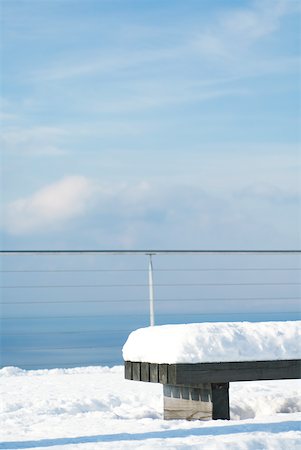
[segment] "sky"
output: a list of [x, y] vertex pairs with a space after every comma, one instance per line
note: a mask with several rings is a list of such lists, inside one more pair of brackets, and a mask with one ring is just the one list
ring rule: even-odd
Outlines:
[[267, 249], [301, 249], [300, 161], [300, 3], [296, 0], [214, 0], [1, 0], [1, 201], [1, 249], [8, 249]]

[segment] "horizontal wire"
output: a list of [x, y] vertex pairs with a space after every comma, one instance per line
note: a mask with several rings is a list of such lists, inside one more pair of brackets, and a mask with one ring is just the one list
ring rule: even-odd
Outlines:
[[[62, 269], [38, 270], [34, 269], [32, 270], [0, 270], [0, 273], [71, 273], [75, 272], [76, 273], [81, 272], [85, 273], [96, 272], [148, 272], [148, 269]], [[186, 272], [219, 271], [301, 271], [301, 268], [198, 268], [196, 269], [153, 269], [153, 272]]]
[[[29, 270], [25, 269], [27, 270], [0, 270], [0, 273], [71, 273], [75, 272], [76, 273], [81, 272], [85, 273], [86, 272], [119, 272], [148, 272], [148, 270], [146, 269], [54, 269], [40, 270], [32, 269], [34, 270]], [[155, 271], [165, 271], [165, 269], [158, 269]], [[291, 269], [291, 270], [295, 270], [296, 269]]]
[[[154, 284], [154, 287], [168, 287], [191, 286], [267, 286], [290, 285], [301, 285], [301, 282], [262, 282], [257, 283], [164, 283]], [[111, 284], [89, 285], [31, 285], [1, 286], [2, 289], [24, 289], [31, 288], [29, 289], [42, 288], [85, 288], [120, 287], [149, 287], [149, 285], [144, 283], [140, 284], [139, 283], [135, 284]]]
[[[31, 320], [56, 320], [63, 319], [61, 320], [78, 319], [101, 319], [107, 316], [107, 314], [103, 314], [101, 315], [91, 315], [79, 316], [81, 315], [73, 316], [53, 316], [49, 317], [45, 316], [29, 317], [5, 317], [1, 318], [2, 322], [4, 320], [21, 320], [25, 322]], [[200, 315], [223, 314], [215, 311], [211, 313], [205, 313], [201, 312], [197, 313], [185, 313], [188, 315]], [[111, 330], [116, 331], [121, 331], [118, 329], [114, 329], [114, 328]], [[174, 314], [178, 315], [182, 313], [177, 312]], [[280, 312], [275, 312], [278, 314], [283, 313], [282, 311]], [[235, 314], [233, 313], [224, 313], [227, 314]], [[243, 314], [241, 313], [234, 313], [237, 314]], [[129, 313], [127, 316], [130, 317]], [[274, 312], [269, 312], [272, 313], [276, 313]]]
[[[120, 348], [119, 344], [114, 346], [88, 346], [74, 347], [76, 346], [68, 347], [70, 346], [54, 347], [29, 347], [31, 346], [22, 347], [22, 351], [35, 350], [44, 350], [42, 351], [49, 350], [68, 350], [87, 349], [96, 349], [98, 350], [106, 348]], [[18, 350], [21, 348], [17, 346], [12, 346], [14, 347], [9, 346], [10, 350]]]
[[[129, 332], [133, 329], [131, 327], [124, 329], [106, 330], [102, 329], [94, 330], [88, 330], [66, 331], [51, 331], [21, 332], [1, 333], [2, 337], [7, 336], [26, 336], [49, 335], [79, 335], [93, 333], [99, 333], [106, 334], [120, 332]], [[264, 311], [262, 312], [228, 312], [196, 313], [190, 313], [189, 316], [196, 316], [201, 317], [214, 315], [219, 316], [241, 316], [244, 314], [251, 314], [257, 316], [261, 316], [265, 314], [274, 314], [272, 315], [289, 314], [287, 313], [299, 315], [301, 313], [295, 312], [284, 311], [278, 312]], [[181, 315], [181, 313], [176, 313], [176, 315]], [[163, 314], [160, 316], [167, 315], [169, 314]], [[21, 344], [24, 345], [24, 343]]]
[[128, 331], [128, 329], [122, 330], [124, 329], [112, 330], [97, 329], [95, 330], [85, 330], [63, 331], [43, 331], [17, 332], [5, 333], [1, 333], [1, 336], [18, 336], [45, 335], [53, 335], [51, 334], [58, 335], [76, 335], [94, 333], [103, 333], [107, 334], [112, 333], [116, 333], [117, 331], [126, 332]]
[[26, 249], [28, 250], [0, 250], [0, 255], [8, 256], [9, 255], [84, 255], [82, 254], [91, 255], [140, 255], [161, 254], [159, 255], [174, 254], [182, 255], [185, 254], [201, 255], [216, 254], [223, 254], [238, 255], [236, 254], [253, 255], [257, 254], [260, 255], [296, 255], [301, 254], [301, 250], [289, 249], [275, 249], [271, 250], [257, 249], [252, 250], [248, 249], [213, 249], [174, 249], [170, 250], [166, 249], [141, 249], [137, 250], [127, 249], [109, 249], [105, 250], [85, 249], [72, 249], [68, 250], [56, 249], [52, 250], [48, 249], [34, 250]]
[[[61, 300], [29, 301], [7, 301], [1, 302], [2, 305], [23, 304], [61, 304], [70, 303], [74, 304], [89, 303], [136, 303], [149, 302], [149, 299], [137, 299], [131, 300], [127, 299], [123, 300], [118, 300], [114, 299], [108, 300]], [[209, 298], [191, 299], [187, 298], [183, 299], [156, 299], [156, 302], [195, 302], [218, 301], [262, 301], [270, 301], [277, 300], [275, 301], [292, 300], [301, 300], [301, 297], [253, 297], [233, 298], [220, 297], [216, 298]]]

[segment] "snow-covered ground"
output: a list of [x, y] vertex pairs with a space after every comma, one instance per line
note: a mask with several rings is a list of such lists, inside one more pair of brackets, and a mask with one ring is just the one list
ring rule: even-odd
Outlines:
[[231, 421], [162, 421], [163, 398], [161, 385], [123, 380], [123, 367], [118, 366], [113, 368], [97, 367], [27, 371], [15, 368], [5, 368], [0, 370], [1, 393], [1, 440], [0, 449], [58, 449], [65, 450], [76, 449], [83, 450], [106, 449], [145, 450], [168, 449], [185, 450], [189, 449], [214, 450], [220, 449], [239, 450], [292, 450], [301, 448], [301, 440], [300, 419], [301, 415], [300, 382], [296, 380], [285, 381], [230, 383]]
[[123, 348], [123, 354], [124, 360], [135, 361], [141, 361], [153, 363], [188, 363], [234, 361], [270, 360], [287, 359], [301, 359], [301, 321], [278, 321], [276, 322], [261, 322], [253, 323], [249, 322], [201, 323], [165, 325], [141, 328], [132, 332], [129, 336]]

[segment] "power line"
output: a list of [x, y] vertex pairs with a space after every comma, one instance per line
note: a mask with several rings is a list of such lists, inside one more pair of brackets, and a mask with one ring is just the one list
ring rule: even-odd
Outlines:
[[[105, 335], [115, 333], [117, 332], [128, 333], [132, 331], [131, 326], [126, 329], [106, 330], [88, 330], [66, 331], [41, 331], [21, 332], [1, 333], [2, 337], [13, 336], [42, 336], [42, 335], [46, 336], [53, 335], [58, 336], [67, 335], [71, 336], [95, 334], [100, 334]], [[241, 316], [244, 312], [233, 313], [226, 312], [228, 313], [217, 313], [218, 316], [237, 316], [237, 315]], [[261, 316], [264, 314], [271, 314], [270, 310], [263, 312], [252, 312], [251, 314], [255, 316]], [[215, 313], [205, 313], [207, 314], [199, 313], [189, 313], [190, 316], [209, 316]], [[273, 312], [273, 314], [284, 314], [289, 313], [286, 311], [279, 312]], [[25, 346], [24, 341], [20, 346], [21, 347]], [[4, 342], [2, 342], [2, 346], [4, 347]], [[49, 348], [46, 345], [45, 348]]]
[[[105, 317], [108, 314], [94, 315], [96, 314], [90, 315], [83, 315], [77, 314], [79, 315], [70, 315], [64, 316], [66, 315], [58, 316], [33, 316], [11, 317], [2, 317], [0, 321], [0, 322], [6, 320], [20, 320], [24, 321], [29, 320], [42, 320], [47, 319], [45, 320], [72, 319], [87, 319], [91, 318], [96, 319]], [[286, 300], [296, 300], [300, 301], [301, 299], [301, 298], [291, 298], [281, 299], [277, 298], [275, 299], [268, 299], [271, 300], [281, 301]], [[227, 302], [228, 301], [237, 301], [240, 299], [226, 299]], [[189, 301], [197, 301], [199, 302], [200, 300], [193, 299], [191, 300], [186, 300]], [[225, 299], [213, 299], [215, 300], [224, 301]], [[263, 299], [253, 299], [259, 301], [265, 300]], [[167, 300], [168, 303], [171, 300]], [[160, 302], [165, 302], [164, 300]], [[249, 299], [244, 299], [247, 300], [251, 300]], [[178, 301], [182, 301], [180, 300], [175, 300]], [[204, 314], [202, 313], [197, 313], [200, 314]]]
[[[135, 283], [133, 284], [108, 284], [86, 285], [17, 285], [13, 286], [9, 285], [0, 287], [3, 289], [29, 289], [58, 288], [105, 288], [128, 287], [148, 287], [148, 284], [142, 283]], [[301, 282], [263, 282], [255, 283], [250, 283], [162, 283], [154, 284], [154, 287], [161, 287], [200, 286], [278, 286], [282, 285], [286, 286], [301, 285]]]
[[[49, 269], [45, 270], [35, 269], [24, 269], [20, 270], [0, 270], [0, 272], [5, 273], [73, 273], [84, 272], [82, 273], [91, 272], [147, 272], [147, 270], [145, 269]], [[161, 271], [166, 269], [157, 269], [157, 271]]]
[[119, 329], [117, 330], [108, 330], [98, 329], [96, 330], [85, 330], [63, 331], [39, 331], [21, 332], [1, 333], [1, 336], [18, 336], [45, 335], [77, 335], [93, 333], [100, 333], [104, 334], [115, 333], [118, 331], [123, 332], [128, 332], [128, 330]]
[[[156, 302], [160, 303], [167, 302], [199, 302], [222, 301], [278, 301], [297, 300], [301, 300], [301, 297], [242, 297], [238, 298], [216, 297], [214, 298], [199, 298], [165, 299], [156, 298]], [[73, 304], [98, 303], [139, 303], [148, 302], [148, 299], [144, 298], [145, 299], [128, 299], [118, 300], [114, 299], [106, 300], [101, 299], [93, 300], [56, 300], [34, 301], [36, 300], [28, 301], [7, 301], [1, 302], [2, 305], [23, 304], [62, 304], [69, 303]]]
[[289, 254], [301, 254], [301, 250], [288, 249], [278, 250], [280, 249], [269, 250], [259, 249], [255, 250], [243, 249], [232, 250], [226, 249], [222, 250], [202, 249], [180, 249], [176, 250], [160, 249], [145, 249], [133, 250], [119, 249], [111, 250], [113, 249], [103, 250], [88, 249], [64, 250], [59, 249], [53, 250], [47, 250], [0, 250], [0, 255], [49, 255], [77, 255], [82, 254], [91, 255], [142, 255], [157, 254], [161, 255], [176, 254], [254, 254], [267, 255], [282, 254], [280, 255]]
[[[20, 270], [0, 270], [0, 273], [81, 273], [116, 272], [148, 272], [148, 269], [49, 269], [45, 270], [35, 269], [24, 269]], [[154, 269], [153, 272], [205, 272], [216, 271], [220, 272], [239, 271], [301, 271], [301, 268], [198, 268], [196, 269]]]
[[[67, 346], [55, 347], [28, 347], [30, 346], [21, 349], [24, 351], [29, 351], [27, 350], [33, 351], [37, 350], [41, 351], [52, 350], [66, 350], [95, 349], [99, 350], [101, 347], [101, 349], [110, 348], [120, 348], [119, 344], [114, 346], [110, 346], [106, 347], [102, 346], [83, 346], [77, 347], [72, 346], [72, 347]], [[9, 347], [11, 351], [15, 350], [19, 350], [19, 347], [15, 346], [16, 347]]]

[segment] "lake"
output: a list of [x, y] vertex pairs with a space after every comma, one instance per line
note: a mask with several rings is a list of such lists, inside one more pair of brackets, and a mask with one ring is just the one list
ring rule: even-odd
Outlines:
[[[130, 315], [120, 314], [89, 317], [57, 317], [13, 318], [9, 319], [2, 318], [1, 357], [1, 366], [15, 366], [25, 369], [62, 368], [94, 365], [111, 366], [123, 364], [122, 353], [122, 347], [130, 332], [138, 328], [148, 326], [149, 318], [146, 314]], [[275, 313], [184, 314], [162, 314], [156, 316], [156, 324], [228, 321], [262, 321], [293, 320], [300, 319], [300, 313], [296, 312], [285, 313], [281, 312]]]

